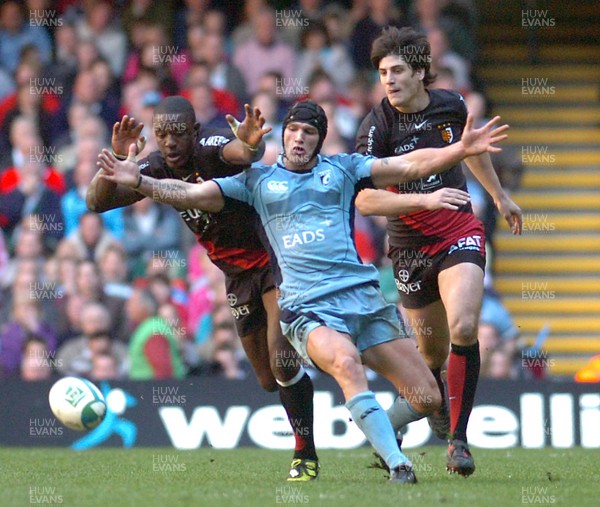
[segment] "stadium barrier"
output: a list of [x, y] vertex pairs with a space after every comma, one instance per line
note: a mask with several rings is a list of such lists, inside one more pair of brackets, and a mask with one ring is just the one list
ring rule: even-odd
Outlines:
[[[109, 409], [107, 417], [99, 427], [87, 433], [79, 433], [63, 427], [53, 416], [48, 405], [48, 393], [52, 383], [42, 382], [27, 383], [15, 380], [3, 380], [0, 391], [0, 446], [42, 446], [71, 447], [81, 450], [97, 446], [124, 447], [173, 447], [179, 449], [194, 449], [204, 447], [228, 449], [244, 446], [255, 446], [272, 449], [292, 449], [293, 441], [290, 426], [276, 394], [263, 392], [254, 379], [239, 381], [208, 377], [201, 377], [178, 381], [116, 381], [98, 383], [106, 398]], [[558, 383], [538, 381], [495, 381], [481, 380], [467, 435], [472, 446], [485, 448], [544, 447], [567, 448], [576, 446], [600, 448], [600, 396], [597, 384]], [[349, 449], [365, 445], [365, 437], [350, 420], [340, 390], [330, 378], [321, 376], [315, 379], [315, 440], [318, 448]], [[404, 439], [404, 448], [443, 443], [432, 435], [425, 419], [410, 425]], [[377, 378], [371, 385], [384, 409], [392, 403], [395, 395], [386, 381]]]

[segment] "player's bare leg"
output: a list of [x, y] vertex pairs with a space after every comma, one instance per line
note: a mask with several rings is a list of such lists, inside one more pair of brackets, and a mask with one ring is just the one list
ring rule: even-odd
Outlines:
[[455, 265], [440, 272], [438, 279], [440, 294], [446, 310], [451, 344], [451, 350], [448, 365], [448, 385], [450, 408], [450, 420], [451, 440], [448, 452], [448, 470], [466, 476], [474, 473], [475, 465], [467, 444], [467, 425], [474, 401], [480, 368], [479, 344], [477, 340], [477, 332], [483, 294], [483, 270], [475, 264], [466, 262]]
[[434, 378], [420, 356], [414, 342], [409, 339], [399, 339], [374, 346], [365, 350], [362, 355], [365, 364], [375, 371], [389, 380], [417, 414], [418, 420], [439, 408], [442, 400]]
[[445, 385], [442, 375], [442, 369], [448, 357], [449, 351], [449, 333], [445, 309], [442, 301], [439, 300], [422, 308], [416, 309], [405, 309], [408, 317], [407, 322], [415, 334], [421, 355], [433, 375], [442, 398], [442, 406], [428, 417], [428, 422], [434, 433], [439, 439], [448, 440], [450, 431], [450, 421]]
[[[400, 448], [402, 443], [402, 429], [411, 422], [418, 420], [439, 409], [442, 399], [437, 386], [435, 380], [421, 358], [413, 340], [409, 339], [400, 339], [370, 347], [364, 351], [362, 357], [366, 365], [390, 381], [398, 391], [399, 395], [387, 411], [388, 416], [396, 434], [397, 441]], [[376, 461], [371, 465], [378, 468], [387, 468], [379, 455], [375, 453]]]
[[274, 376], [278, 387], [281, 402], [287, 414], [295, 439], [294, 453], [288, 481], [305, 481], [317, 479], [319, 471], [319, 465], [314, 442], [313, 419], [313, 401], [314, 391], [312, 381], [303, 368], [301, 358], [281, 331], [280, 318], [280, 313], [276, 298], [276, 291], [272, 290], [262, 295], [264, 307], [267, 313], [267, 337], [269, 358], [270, 370]]
[[251, 365], [257, 379], [262, 389], [269, 392], [273, 392], [277, 390], [277, 384], [276, 379], [270, 367], [270, 360], [268, 348], [267, 333], [267, 328], [263, 327], [240, 338], [245, 353]]
[[387, 415], [377, 401], [373, 392], [369, 390], [364, 368], [358, 351], [348, 335], [328, 328], [321, 325], [310, 332], [307, 339], [307, 352], [312, 361], [320, 368], [334, 378], [342, 389], [346, 402], [346, 406], [350, 412], [354, 421], [385, 462], [390, 472], [390, 481], [400, 483], [415, 483], [416, 479], [410, 461], [401, 451], [396, 442], [394, 430]]

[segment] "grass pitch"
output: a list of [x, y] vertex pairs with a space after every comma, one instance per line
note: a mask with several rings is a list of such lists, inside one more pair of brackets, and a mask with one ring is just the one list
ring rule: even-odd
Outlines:
[[320, 451], [321, 475], [315, 483], [289, 483], [285, 481], [291, 453], [256, 449], [178, 451], [173, 449], [102, 449], [79, 452], [63, 449], [34, 449], [8, 448], [0, 449], [0, 506], [58, 505], [83, 507], [174, 506], [258, 506], [305, 505], [378, 507], [410, 505], [423, 506], [496, 507], [534, 505], [598, 506], [600, 490], [600, 451], [583, 449], [501, 450], [474, 449], [477, 469], [472, 477], [465, 479], [445, 472], [445, 448], [427, 447], [407, 451], [415, 466], [419, 484], [400, 486], [387, 483], [384, 471], [367, 467], [372, 461], [371, 449], [365, 448], [346, 451]]

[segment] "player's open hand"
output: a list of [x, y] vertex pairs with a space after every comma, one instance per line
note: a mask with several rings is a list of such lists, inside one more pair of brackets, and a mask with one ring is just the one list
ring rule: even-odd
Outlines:
[[231, 115], [226, 115], [226, 119], [235, 135], [240, 141], [253, 148], [257, 148], [263, 137], [273, 129], [270, 127], [264, 128], [265, 120], [258, 107], [253, 109], [247, 104], [244, 105], [245, 113], [245, 119], [240, 123], [236, 118]]
[[507, 196], [505, 195], [495, 203], [499, 212], [507, 222], [511, 229], [513, 235], [522, 235], [522, 211], [518, 205]]
[[125, 114], [120, 122], [116, 122], [113, 126], [111, 142], [113, 152], [117, 154], [125, 157], [132, 142], [136, 144], [136, 155], [140, 153], [144, 149], [146, 142], [145, 136], [141, 136], [141, 132], [143, 128], [143, 123], [137, 123], [135, 119]]
[[502, 149], [493, 145], [504, 140], [508, 137], [505, 133], [509, 127], [507, 124], [499, 126], [501, 117], [497, 116], [478, 129], [473, 129], [473, 119], [472, 115], [468, 115], [467, 119], [461, 140], [465, 148], [467, 157], [477, 155], [486, 152], [500, 152]]
[[140, 172], [139, 167], [135, 160], [137, 149], [136, 143], [131, 143], [129, 147], [127, 160], [119, 161], [109, 150], [103, 149], [98, 156], [97, 165], [104, 171], [98, 177], [115, 183], [131, 187], [137, 187], [140, 179]]
[[470, 199], [470, 197], [468, 193], [459, 189], [451, 188], [443, 188], [428, 194], [424, 194], [425, 200], [425, 209], [430, 210], [445, 209], [454, 210], [458, 210], [460, 206], [462, 206], [468, 203]]

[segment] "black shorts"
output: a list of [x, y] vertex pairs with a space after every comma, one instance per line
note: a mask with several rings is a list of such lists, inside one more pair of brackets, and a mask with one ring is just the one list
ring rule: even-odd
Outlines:
[[274, 282], [270, 266], [253, 269], [232, 277], [226, 277], [226, 282], [227, 300], [231, 310], [239, 336], [243, 337], [267, 326], [267, 316], [262, 299], [263, 294], [275, 288]]
[[[399, 293], [401, 302], [404, 307], [410, 309], [422, 308], [440, 299], [438, 276], [440, 272], [460, 263], [473, 263], [485, 270], [485, 241], [468, 240], [471, 236], [457, 238], [442, 249], [431, 255], [425, 253], [417, 249], [391, 248], [389, 254], [393, 262], [395, 283]], [[483, 229], [481, 229], [480, 238], [484, 238]]]

